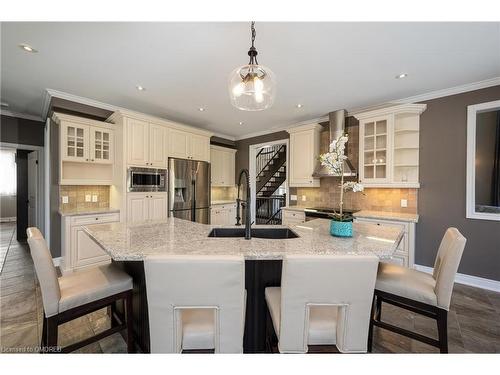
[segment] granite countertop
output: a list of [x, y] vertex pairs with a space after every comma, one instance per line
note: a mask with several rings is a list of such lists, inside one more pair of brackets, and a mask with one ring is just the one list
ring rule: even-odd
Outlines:
[[109, 208], [91, 208], [79, 209], [63, 210], [59, 210], [59, 214], [63, 217], [68, 216], [93, 215], [98, 214], [119, 213], [121, 211], [118, 209], [111, 208], [107, 207]]
[[417, 223], [419, 218], [419, 214], [414, 214], [394, 212], [378, 211], [364, 210], [353, 213], [354, 217], [364, 218], [388, 220], [410, 222]]
[[[396, 226], [386, 226], [382, 227], [372, 223], [354, 223], [354, 236], [350, 238], [340, 238], [332, 237], [329, 233], [329, 220], [317, 219], [303, 224], [288, 226], [298, 234], [300, 238], [288, 239], [265, 239], [253, 238], [249, 241], [242, 238], [208, 238], [207, 236], [212, 229], [220, 226], [202, 224], [175, 218], [169, 218], [166, 220], [145, 222], [133, 224], [123, 223], [109, 223], [88, 225], [83, 228], [96, 243], [100, 245], [115, 261], [139, 261], [152, 254], [229, 255], [241, 255], [248, 259], [281, 259], [287, 254], [333, 255], [339, 254], [375, 255], [381, 258], [391, 258], [403, 235], [403, 230]], [[254, 225], [253, 227], [268, 227]]]
[[236, 200], [235, 199], [233, 200], [213, 200], [211, 201], [211, 205], [215, 205], [232, 204], [236, 204]]

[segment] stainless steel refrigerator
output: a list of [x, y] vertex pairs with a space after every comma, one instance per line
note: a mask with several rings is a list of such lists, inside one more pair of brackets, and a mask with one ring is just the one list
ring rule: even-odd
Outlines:
[[169, 216], [206, 224], [210, 223], [210, 163], [202, 161], [189, 160], [173, 158], [169, 158], [168, 167], [168, 172], [169, 176], [168, 180], [169, 188], [168, 192], [169, 198]]

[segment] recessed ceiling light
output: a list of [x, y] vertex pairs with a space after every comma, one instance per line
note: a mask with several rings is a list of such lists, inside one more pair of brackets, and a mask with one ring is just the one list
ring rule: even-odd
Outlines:
[[141, 86], [142, 85], [137, 85], [136, 88], [138, 91], [144, 91], [146, 90], [145, 87]]
[[243, 125], [245, 123], [241, 121], [240, 120], [239, 125]]
[[204, 107], [200, 107], [197, 109], [201, 112], [205, 111], [205, 108]]
[[296, 108], [300, 108], [299, 109], [303, 107], [303, 105], [299, 103], [299, 104], [296, 105]]
[[406, 73], [402, 73], [395, 76], [396, 79], [401, 79], [406, 77], [409, 75]]
[[24, 51], [32, 53], [37, 53], [38, 51], [31, 46], [27, 44], [23, 43], [24, 44], [20, 44], [19, 47], [23, 49]]

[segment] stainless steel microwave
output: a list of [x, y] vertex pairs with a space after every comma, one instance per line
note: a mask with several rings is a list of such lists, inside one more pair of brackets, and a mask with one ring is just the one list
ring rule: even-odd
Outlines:
[[129, 192], [167, 192], [167, 170], [165, 169], [146, 168], [134, 167], [129, 167], [128, 169], [127, 184]]

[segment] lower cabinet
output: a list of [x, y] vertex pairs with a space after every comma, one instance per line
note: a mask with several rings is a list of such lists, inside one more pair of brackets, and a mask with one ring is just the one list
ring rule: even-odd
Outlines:
[[215, 225], [236, 225], [236, 204], [225, 204], [223, 205], [211, 205], [211, 213], [210, 224]]
[[148, 220], [162, 220], [167, 218], [168, 214], [168, 202], [167, 193], [161, 192], [163, 193], [128, 193], [127, 198], [127, 221], [133, 223]]
[[98, 245], [94, 242], [84, 230], [83, 227], [90, 224], [103, 223], [119, 222], [120, 218], [120, 213], [111, 213], [109, 214], [90, 215], [68, 216], [64, 216], [62, 222], [62, 231], [61, 235], [62, 253], [61, 269], [63, 273], [74, 271], [91, 266], [96, 266], [108, 263], [112, 260], [107, 253]]
[[382, 226], [387, 225], [401, 227], [404, 231], [404, 235], [392, 258], [383, 260], [380, 261], [387, 263], [391, 263], [410, 268], [414, 268], [415, 239], [416, 224], [412, 222], [406, 222], [365, 218], [355, 218], [355, 222], [364, 222], [375, 223]]

